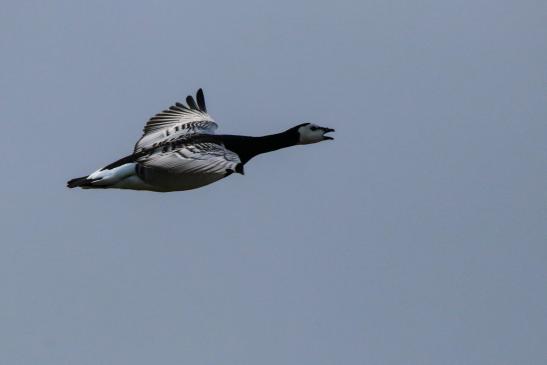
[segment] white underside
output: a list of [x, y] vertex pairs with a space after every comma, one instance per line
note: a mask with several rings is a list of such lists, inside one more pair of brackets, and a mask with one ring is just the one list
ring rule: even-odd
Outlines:
[[154, 179], [154, 183], [149, 183], [142, 180], [136, 173], [135, 167], [137, 163], [129, 163], [110, 170], [99, 170], [89, 175], [88, 179], [100, 179], [92, 183], [93, 186], [83, 188], [91, 188], [95, 187], [100, 188], [128, 189], [133, 190], [146, 190], [160, 192], [179, 191], [195, 189], [212, 183], [221, 179], [226, 176], [224, 173], [215, 172], [207, 173], [194, 173], [166, 175], [163, 179]]

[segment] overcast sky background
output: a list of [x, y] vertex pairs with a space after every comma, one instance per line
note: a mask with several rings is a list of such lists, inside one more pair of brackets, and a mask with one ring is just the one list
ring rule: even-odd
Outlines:
[[[545, 1], [245, 1], [138, 1], [3, 1], [0, 16], [0, 102], [3, 130], [1, 134], [0, 357], [1, 364], [238, 364], [545, 364], [547, 360], [547, 199], [545, 191], [547, 180], [547, 37]], [[198, 190], [174, 193], [67, 190], [64, 181], [88, 173], [131, 152], [148, 117], [203, 87], [208, 107], [223, 133], [258, 135], [281, 131], [307, 120], [336, 129], [336, 141], [288, 149], [258, 157], [248, 164], [245, 176], [235, 176]]]

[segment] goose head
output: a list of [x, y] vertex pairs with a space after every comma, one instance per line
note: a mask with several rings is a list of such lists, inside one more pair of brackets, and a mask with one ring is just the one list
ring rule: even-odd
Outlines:
[[336, 130], [326, 127], [322, 127], [312, 123], [303, 123], [293, 128], [298, 135], [298, 144], [308, 144], [320, 142], [326, 140], [333, 140], [334, 138], [325, 134]]

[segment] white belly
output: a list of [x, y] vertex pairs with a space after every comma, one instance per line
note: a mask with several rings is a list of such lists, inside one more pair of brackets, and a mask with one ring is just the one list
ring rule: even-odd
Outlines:
[[83, 187], [86, 188], [108, 188], [138, 190], [144, 190], [162, 192], [179, 191], [195, 189], [210, 184], [219, 180], [226, 176], [226, 173], [212, 172], [208, 172], [177, 174], [168, 173], [161, 171], [147, 170], [142, 177], [137, 175], [135, 163], [128, 163], [110, 170], [99, 170], [89, 176], [90, 179], [98, 179], [93, 182], [93, 186]]

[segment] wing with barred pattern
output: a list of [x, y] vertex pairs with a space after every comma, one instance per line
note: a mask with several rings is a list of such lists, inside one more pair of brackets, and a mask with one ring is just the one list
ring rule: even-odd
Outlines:
[[148, 121], [144, 128], [143, 135], [136, 144], [134, 149], [134, 153], [138, 153], [146, 149], [151, 148], [167, 141], [179, 138], [184, 135], [199, 134], [213, 134], [218, 126], [211, 116], [207, 113], [203, 91], [199, 89], [196, 95], [197, 104], [192, 95], [186, 98], [187, 105], [177, 103], [168, 109], [157, 114]]

